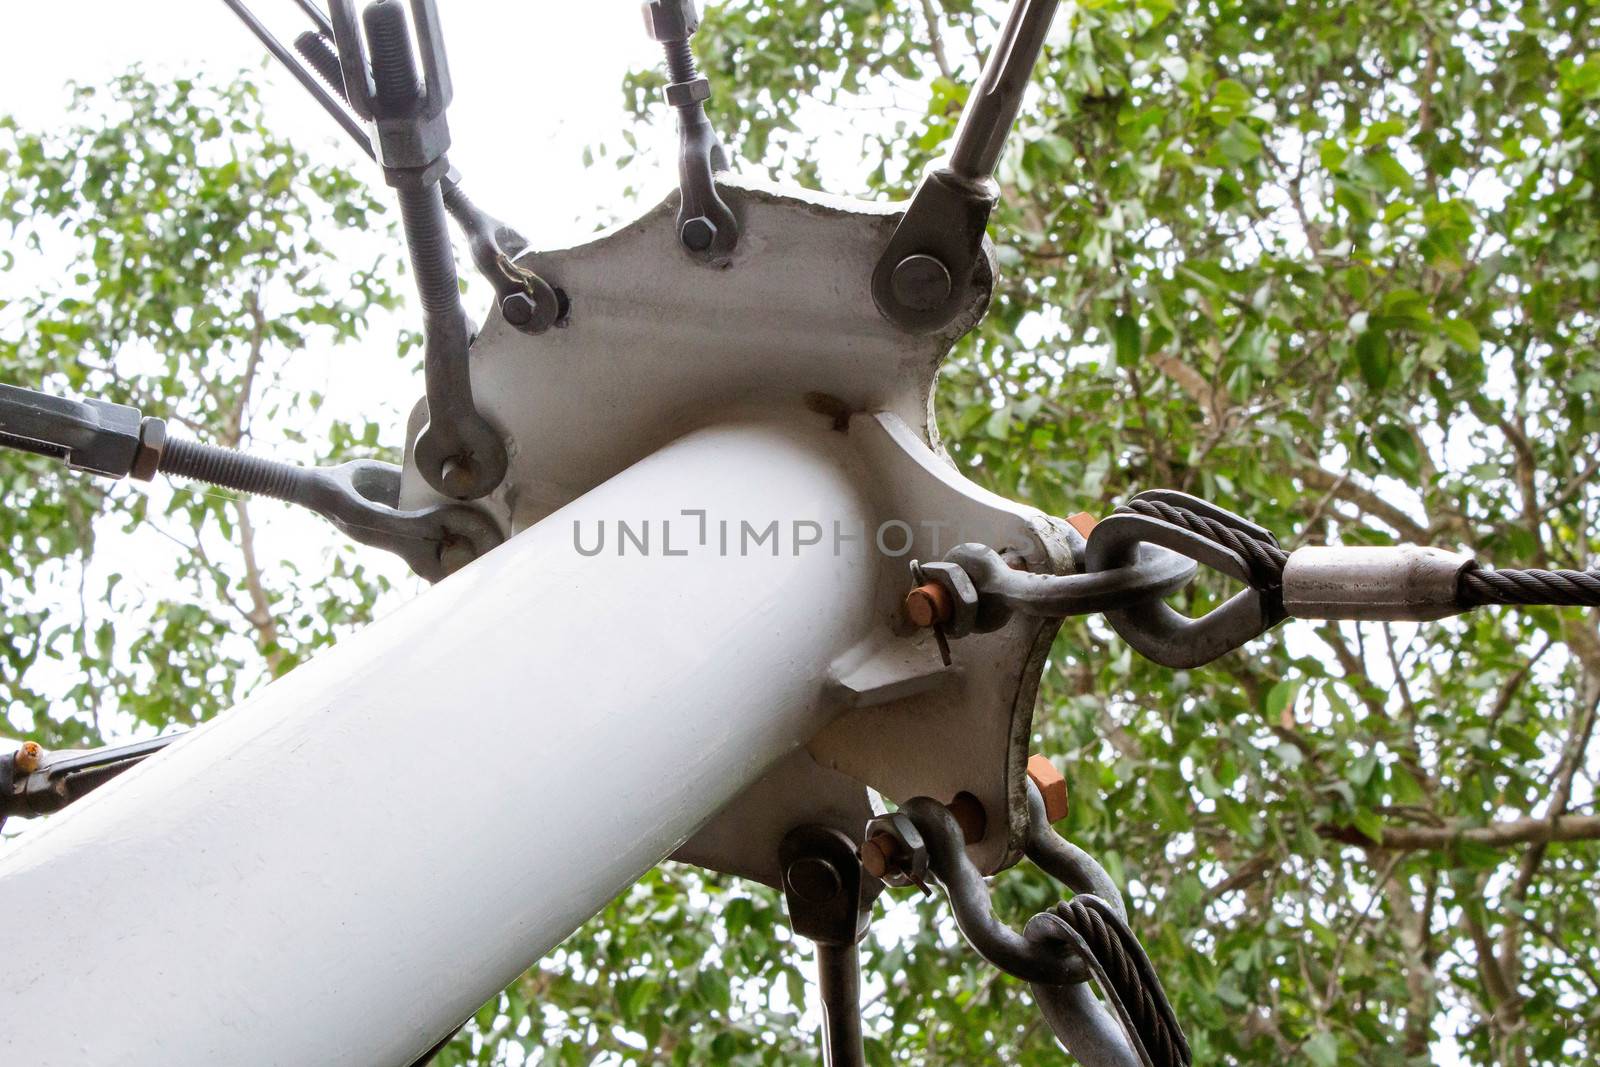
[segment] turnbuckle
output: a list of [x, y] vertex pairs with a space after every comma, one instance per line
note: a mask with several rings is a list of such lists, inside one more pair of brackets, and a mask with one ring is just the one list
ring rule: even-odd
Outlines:
[[[1142, 655], [1163, 666], [1184, 669], [1205, 665], [1239, 648], [1285, 618], [1281, 588], [1257, 588], [1247, 560], [1232, 549], [1177, 525], [1144, 514], [1116, 513], [1100, 521], [1090, 533], [1085, 551], [1085, 566], [1090, 573], [1116, 573], [1154, 546], [1211, 568], [1247, 585], [1226, 602], [1198, 619], [1184, 616], [1158, 597], [1106, 609], [1105, 614], [1113, 629]], [[1232, 513], [1187, 494], [1154, 489], [1132, 499], [1163, 502], [1212, 519], [1252, 539], [1278, 547], [1272, 533]]]

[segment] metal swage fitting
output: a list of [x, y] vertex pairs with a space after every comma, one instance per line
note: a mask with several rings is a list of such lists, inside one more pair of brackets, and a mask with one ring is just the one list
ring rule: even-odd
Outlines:
[[[1455, 603], [1462, 610], [1491, 605], [1524, 606], [1546, 605], [1600, 607], [1600, 572], [1527, 568], [1491, 569], [1468, 565], [1459, 574]], [[1194, 512], [1161, 501], [1134, 500], [1116, 510], [1147, 515], [1183, 527], [1224, 545], [1244, 557], [1251, 569], [1254, 585], [1259, 589], [1281, 588], [1290, 553]]]

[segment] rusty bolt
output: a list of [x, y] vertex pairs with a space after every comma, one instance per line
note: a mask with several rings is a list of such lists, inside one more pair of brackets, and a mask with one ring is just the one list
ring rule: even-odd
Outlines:
[[1088, 512], [1080, 512], [1069, 516], [1065, 521], [1086, 539], [1090, 535], [1097, 524], [1097, 519]]
[[1038, 789], [1044, 801], [1046, 816], [1049, 822], [1056, 823], [1068, 815], [1068, 792], [1065, 778], [1055, 767], [1048, 758], [1041, 754], [1034, 754], [1028, 759], [1027, 772], [1030, 779]]
[[858, 853], [863, 869], [875, 878], [883, 879], [889, 874], [898, 850], [897, 844], [889, 834], [877, 834], [863, 842]]
[[14, 765], [17, 771], [24, 774], [30, 774], [37, 770], [40, 765], [45, 750], [36, 742], [29, 741], [23, 743], [16, 751], [14, 755]]
[[970, 792], [961, 792], [954, 797], [947, 807], [961, 829], [966, 843], [972, 844], [982, 839], [987, 829], [987, 813], [982, 803]]
[[944, 587], [934, 582], [929, 582], [915, 588], [906, 595], [905, 610], [910, 621], [919, 628], [927, 628], [949, 622], [953, 615], [953, 607], [949, 593]]

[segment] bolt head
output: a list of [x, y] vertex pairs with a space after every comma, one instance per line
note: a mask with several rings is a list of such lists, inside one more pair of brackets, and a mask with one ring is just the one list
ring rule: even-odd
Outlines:
[[890, 281], [890, 288], [895, 300], [904, 307], [917, 312], [933, 311], [944, 304], [952, 293], [952, 283], [948, 269], [938, 258], [925, 254], [915, 254], [905, 258], [894, 268]]
[[41, 763], [44, 752], [43, 748], [37, 742], [29, 741], [23, 743], [16, 751], [13, 757], [15, 769], [19, 772], [25, 774], [30, 774], [37, 770]]
[[717, 236], [718, 230], [715, 224], [703, 215], [688, 219], [683, 223], [680, 233], [681, 240], [685, 247], [696, 252], [704, 252], [710, 249]]
[[536, 335], [548, 330], [554, 323], [559, 312], [558, 308], [550, 307], [542, 308], [537, 300], [525, 292], [517, 292], [509, 295], [502, 300], [500, 306], [503, 317], [513, 326], [522, 332]]
[[700, 19], [694, 0], [648, 0], [642, 7], [646, 29], [652, 38], [659, 42], [687, 40], [698, 28]]
[[905, 608], [908, 619], [919, 628], [928, 628], [948, 622], [953, 614], [953, 605], [948, 591], [936, 582], [928, 582], [912, 590], [905, 598]]
[[809, 903], [822, 904], [832, 899], [840, 893], [843, 887], [842, 879], [832, 864], [818, 857], [807, 857], [796, 860], [785, 872], [786, 885], [794, 895]]

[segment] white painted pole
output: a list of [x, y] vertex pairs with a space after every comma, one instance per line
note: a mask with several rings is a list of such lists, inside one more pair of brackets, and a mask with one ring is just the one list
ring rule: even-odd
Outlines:
[[[209, 726], [60, 815], [0, 863], [6, 968], [0, 988], [0, 1064], [405, 1065], [612, 899], [819, 726], [829, 661], [867, 632], [871, 591], [870, 538], [804, 548], [739, 552], [738, 525], [809, 520], [855, 529], [868, 517], [842, 436], [814, 417], [792, 424], [740, 424], [698, 432], [648, 458], [396, 612], [271, 685]], [[650, 555], [616, 545], [616, 520], [652, 521]], [[607, 523], [605, 551], [591, 559], [574, 549], [574, 519], [592, 549], [597, 521]], [[709, 545], [698, 546], [698, 517], [680, 517], [683, 508], [708, 512]], [[664, 556], [659, 521], [674, 518], [671, 548], [688, 556]], [[718, 552], [717, 520], [734, 523], [729, 555]]]

